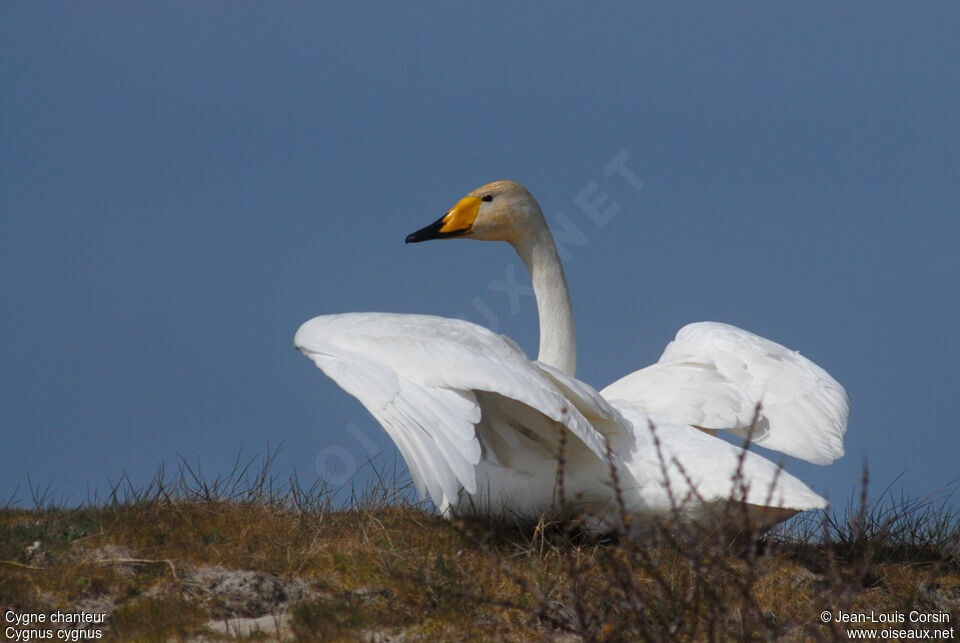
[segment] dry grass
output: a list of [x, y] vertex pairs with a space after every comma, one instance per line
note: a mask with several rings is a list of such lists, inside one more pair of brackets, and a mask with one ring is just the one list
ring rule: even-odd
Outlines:
[[897, 499], [888, 493], [870, 504], [865, 493], [840, 511], [807, 515], [772, 533], [747, 533], [736, 511], [711, 526], [692, 527], [667, 520], [640, 528], [625, 528], [602, 539], [585, 534], [570, 525], [516, 525], [447, 521], [408, 498], [408, 490], [391, 478], [355, 495], [346, 507], [333, 506], [327, 488], [303, 489], [296, 479], [279, 483], [269, 475], [271, 455], [208, 483], [184, 463], [171, 481], [161, 473], [143, 489], [122, 480], [109, 498], [74, 509], [52, 506], [43, 494], [34, 492], [35, 509], [4, 508], [0, 513], [0, 607], [19, 614], [76, 611], [109, 614], [100, 631], [104, 638], [120, 640], [250, 639], [351, 640], [558, 640], [794, 640], [845, 638], [843, 626], [820, 623], [821, 611], [945, 614], [950, 621], [901, 627], [950, 628], [960, 619], [960, 520], [949, 495], [924, 501]]

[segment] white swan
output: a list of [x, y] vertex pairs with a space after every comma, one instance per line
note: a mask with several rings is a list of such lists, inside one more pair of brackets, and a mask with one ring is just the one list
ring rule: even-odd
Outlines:
[[[407, 244], [441, 237], [507, 241], [515, 248], [530, 272], [539, 312], [540, 342], [538, 361], [530, 361], [511, 339], [469, 322], [433, 316], [379, 313], [352, 313], [317, 317], [300, 326], [294, 345], [370, 411], [397, 444], [422, 498], [427, 492], [443, 514], [477, 513], [533, 519], [552, 512], [584, 511], [598, 526], [618, 523], [618, 501], [610, 480], [615, 469], [620, 499], [631, 514], [647, 515], [677, 510], [695, 518], [737, 497], [770, 524], [805, 510], [825, 507], [827, 501], [770, 461], [715, 437], [716, 429], [746, 435], [759, 403], [763, 403], [753, 430], [754, 443], [817, 463], [829, 463], [841, 456], [849, 406], [845, 390], [819, 366], [776, 343], [723, 323], [703, 322], [683, 327], [657, 363], [616, 381], [600, 393], [574, 378], [576, 351], [572, 307], [557, 250], [538, 203], [522, 185], [500, 180], [469, 193], [438, 221], [406, 237]], [[563, 449], [562, 489], [558, 487], [558, 453]], [[565, 507], [557, 501], [562, 490]]]

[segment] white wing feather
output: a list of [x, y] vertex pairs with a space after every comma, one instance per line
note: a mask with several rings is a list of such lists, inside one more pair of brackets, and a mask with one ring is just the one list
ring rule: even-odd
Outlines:
[[[626, 460], [636, 486], [635, 511], [668, 512], [676, 508], [695, 514], [707, 506], [731, 499], [740, 500], [759, 507], [785, 508], [800, 511], [827, 507], [827, 501], [813, 491], [803, 482], [766, 458], [714, 437], [685, 424], [676, 423], [624, 406], [618, 410], [634, 427], [635, 442], [633, 451]], [[614, 401], [613, 406], [619, 406], [620, 401]]]
[[602, 395], [626, 407], [647, 412], [673, 422], [711, 429], [724, 429], [745, 437], [751, 425], [757, 403], [762, 404], [762, 412], [752, 437], [755, 444], [819, 464], [829, 463], [844, 455], [843, 440], [849, 412], [849, 400], [842, 386], [821, 368], [795, 351], [741, 329], [717, 322], [700, 322], [683, 327], [655, 364], [626, 376], [603, 389]]
[[[754, 505], [802, 511], [827, 507], [827, 502], [800, 480], [766, 458], [710, 436], [692, 426], [632, 408], [618, 400], [609, 401], [587, 384], [566, 375], [549, 366], [538, 362], [537, 366], [546, 373], [560, 389], [610, 442], [611, 446], [625, 464], [630, 476], [621, 478], [625, 502], [635, 511], [669, 511], [676, 507], [694, 513], [700, 510], [700, 502], [715, 503], [735, 498]], [[723, 392], [718, 399], [742, 400], [752, 417], [755, 408], [740, 391], [725, 382], [715, 390]], [[706, 381], [695, 373], [686, 385], [690, 389]], [[671, 382], [677, 384], [686, 378], [680, 377]], [[659, 383], [666, 388], [670, 381]], [[655, 431], [659, 448], [654, 439]]]
[[475, 429], [483, 414], [475, 392], [492, 392], [516, 401], [543, 415], [546, 428], [553, 432], [551, 421], [565, 428], [599, 458], [606, 457], [603, 437], [542, 371], [535, 366], [510, 339], [465, 321], [430, 316], [377, 313], [351, 313], [318, 317], [301, 325], [293, 344], [345, 390], [359, 400], [386, 429], [402, 453], [421, 496], [426, 490], [442, 510], [458, 501], [460, 485], [469, 495], [477, 492], [477, 467], [483, 454]]

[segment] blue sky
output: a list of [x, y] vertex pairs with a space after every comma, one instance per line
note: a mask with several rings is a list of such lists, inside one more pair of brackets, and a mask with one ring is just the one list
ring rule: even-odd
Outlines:
[[[0, 301], [1, 497], [29, 502], [27, 477], [73, 503], [104, 492], [124, 474], [141, 483], [181, 456], [211, 477], [230, 470], [239, 450], [250, 457], [283, 443], [274, 473], [342, 477], [375, 452], [392, 461], [394, 446], [365, 410], [291, 348], [299, 324], [317, 314], [352, 311], [417, 312], [464, 318], [495, 327], [535, 355], [538, 334], [533, 299], [503, 284], [530, 282], [509, 246], [460, 241], [404, 246], [405, 235], [433, 221], [473, 187], [501, 177], [521, 181], [537, 196], [552, 227], [566, 231], [567, 266], [578, 328], [579, 377], [598, 388], [654, 360], [681, 325], [698, 320], [726, 321], [784, 343], [817, 361], [846, 386], [852, 402], [846, 457], [826, 468], [787, 459], [786, 467], [836, 503], [855, 492], [866, 460], [876, 492], [895, 480], [910, 497], [934, 492], [959, 477], [960, 351], [956, 332], [960, 306], [960, 75], [960, 9], [944, 4], [799, 5], [783, 3], [656, 6], [438, 3], [412, 8], [396, 3], [353, 6], [285, 4], [5, 3], [0, 8]], [[603, 195], [620, 209], [598, 227], [577, 204]], [[643, 186], [603, 169], [618, 156]]]

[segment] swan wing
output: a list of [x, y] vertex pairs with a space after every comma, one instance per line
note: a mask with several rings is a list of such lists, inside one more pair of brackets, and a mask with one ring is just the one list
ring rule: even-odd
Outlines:
[[[630, 478], [622, 478], [624, 498], [632, 512], [668, 512], [676, 507], [697, 512], [702, 505], [718, 505], [734, 498], [758, 508], [782, 509], [794, 512], [825, 508], [828, 502], [803, 482], [768, 459], [707, 434], [686, 423], [680, 423], [636, 409], [620, 400], [609, 401], [589, 385], [538, 362], [538, 366], [607, 440], [630, 474]], [[726, 383], [713, 389], [722, 399], [743, 404], [749, 426], [755, 408], [742, 393], [725, 392]], [[710, 378], [701, 378], [701, 382], [710, 385]]]
[[[497, 416], [507, 429], [516, 424], [504, 410], [508, 405], [512, 413], [533, 416], [542, 426], [524, 426], [523, 430], [555, 434], [557, 426], [563, 427], [600, 458], [606, 457], [602, 436], [544, 372], [528, 359], [512, 340], [467, 321], [432, 316], [379, 313], [350, 313], [317, 317], [303, 324], [295, 335], [294, 345], [322, 370], [370, 411], [398, 446], [422, 497], [428, 492], [442, 511], [457, 501], [461, 487], [469, 494], [477, 493], [477, 469], [484, 452], [475, 429], [485, 415]], [[484, 409], [485, 404], [497, 404], [497, 408]], [[533, 409], [533, 415], [521, 409]]]
[[696, 512], [706, 507], [717, 506], [731, 499], [742, 501], [757, 508], [782, 509], [791, 513], [827, 507], [827, 502], [800, 480], [766, 458], [702, 432], [689, 425], [672, 422], [614, 401], [623, 416], [634, 427], [635, 445], [626, 462], [636, 486], [633, 492], [633, 504], [638, 512], [663, 512], [678, 509]]
[[843, 442], [849, 411], [849, 400], [842, 386], [824, 370], [800, 354], [777, 343], [732, 326], [715, 322], [701, 322], [684, 326], [666, 349], [657, 363], [621, 378], [601, 391], [602, 395], [630, 408], [645, 411], [670, 421], [710, 429], [723, 429], [744, 437], [750, 432], [757, 404], [761, 404], [761, 414], [752, 430], [752, 442], [818, 464], [829, 464], [844, 454]]

